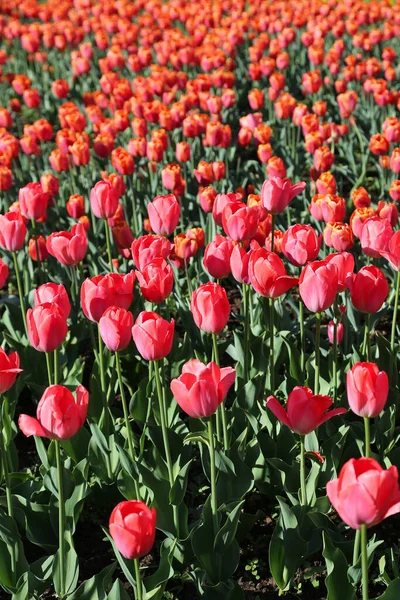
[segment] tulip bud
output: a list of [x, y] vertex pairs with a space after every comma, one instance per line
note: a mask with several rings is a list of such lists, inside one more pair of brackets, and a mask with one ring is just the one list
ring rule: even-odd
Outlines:
[[214, 283], [210, 283], [202, 285], [193, 292], [191, 299], [191, 309], [195, 323], [201, 330], [207, 333], [220, 333], [227, 324], [230, 312], [230, 306], [225, 289], [218, 284]]
[[385, 406], [387, 399], [389, 388], [388, 375], [383, 371], [379, 371], [378, 367], [375, 363], [365, 362], [357, 362], [347, 373], [346, 379], [347, 391], [347, 397], [349, 405], [352, 411], [359, 416], [364, 417], [373, 418], [377, 416], [381, 413]]
[[156, 528], [156, 510], [148, 508], [143, 502], [135, 500], [121, 502], [115, 507], [110, 516], [109, 525], [110, 534], [117, 548], [124, 558], [132, 560], [137, 559], [149, 553], [154, 543]]
[[131, 338], [131, 332], [134, 320], [132, 314], [126, 310], [115, 306], [112, 306], [105, 310], [99, 322], [99, 331], [103, 341], [107, 348], [113, 352], [118, 352], [125, 349], [129, 345]]
[[132, 336], [138, 350], [142, 357], [146, 360], [159, 360], [166, 357], [171, 351], [173, 342], [175, 325], [174, 319], [169, 322], [156, 313], [143, 311], [138, 316], [132, 330]]

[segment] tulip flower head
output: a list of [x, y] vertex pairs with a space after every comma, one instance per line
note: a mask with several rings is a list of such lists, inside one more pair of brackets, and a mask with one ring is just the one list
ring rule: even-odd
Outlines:
[[156, 509], [151, 509], [141, 501], [133, 500], [121, 502], [115, 507], [110, 516], [109, 525], [110, 534], [117, 548], [124, 558], [129, 559], [137, 559], [149, 553], [154, 543], [156, 528]]

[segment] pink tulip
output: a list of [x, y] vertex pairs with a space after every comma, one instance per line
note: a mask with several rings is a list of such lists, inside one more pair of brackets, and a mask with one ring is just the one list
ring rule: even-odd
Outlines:
[[388, 377], [385, 371], [380, 371], [378, 367], [375, 363], [365, 362], [358, 362], [348, 371], [346, 376], [347, 394], [348, 403], [352, 411], [359, 416], [364, 417], [373, 418], [380, 414], [384, 408], [388, 397], [389, 385]]
[[102, 339], [107, 348], [113, 352], [118, 352], [125, 349], [129, 344], [131, 340], [131, 332], [134, 320], [132, 313], [131, 313], [124, 309], [116, 306], [112, 306], [106, 309], [99, 321], [99, 331]]
[[312, 312], [319, 313], [325, 310], [333, 304], [338, 290], [338, 276], [336, 268], [334, 264], [324, 261], [315, 261], [308, 264], [302, 272], [299, 281], [299, 293], [306, 307]]
[[157, 196], [147, 207], [151, 228], [155, 233], [163, 235], [171, 235], [175, 230], [178, 224], [180, 216], [180, 205], [174, 194], [169, 194], [165, 196]]
[[138, 316], [132, 330], [132, 336], [138, 350], [142, 357], [146, 360], [159, 360], [166, 357], [171, 352], [174, 336], [175, 322], [173, 318], [170, 322], [163, 319], [158, 313], [143, 311]]
[[293, 198], [304, 190], [306, 186], [306, 182], [300, 182], [296, 184], [292, 184], [291, 180], [287, 178], [273, 177], [264, 181], [261, 192], [261, 201], [264, 207], [272, 214], [281, 214], [286, 208]]

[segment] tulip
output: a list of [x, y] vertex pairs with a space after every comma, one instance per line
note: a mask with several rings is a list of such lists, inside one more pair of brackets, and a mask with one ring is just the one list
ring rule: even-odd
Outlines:
[[110, 181], [101, 180], [95, 184], [90, 193], [90, 198], [91, 210], [96, 217], [105, 219], [108, 218], [113, 217], [118, 207], [119, 195], [117, 191], [113, 186]]
[[19, 356], [17, 352], [11, 352], [8, 356], [2, 347], [0, 347], [0, 395], [6, 392], [14, 385], [17, 375], [23, 371], [20, 368], [20, 360]]
[[364, 222], [361, 232], [361, 235], [360, 239], [363, 252], [368, 256], [375, 258], [379, 258], [382, 252], [387, 251], [391, 237], [393, 236], [393, 228], [387, 219], [382, 219], [378, 217], [371, 217]]
[[174, 281], [172, 267], [161, 257], [153, 260], [145, 266], [141, 272], [137, 271], [137, 277], [141, 292], [145, 299], [150, 302], [157, 304], [160, 304], [171, 294]]
[[81, 287], [81, 301], [82, 309], [86, 317], [91, 321], [98, 322], [107, 308], [114, 305], [128, 310], [133, 300], [133, 287], [135, 279], [135, 273], [132, 271], [125, 275], [113, 273], [104, 276], [100, 275], [84, 281]]
[[[115, 507], [110, 516], [109, 525], [110, 534], [114, 541], [115, 545], [123, 557], [127, 559], [137, 559], [149, 553], [154, 543], [156, 528], [156, 510], [148, 508], [143, 502], [135, 500], [121, 502]], [[141, 585], [139, 581], [137, 585]]]
[[217, 234], [212, 242], [208, 244], [205, 250], [203, 262], [204, 266], [211, 276], [217, 279], [221, 279], [229, 276], [231, 269], [230, 264], [230, 260], [234, 247], [232, 241], [229, 239]]
[[[225, 194], [218, 194], [215, 196], [213, 196], [212, 207], [212, 215], [215, 222], [218, 226], [222, 226], [223, 212], [226, 206], [232, 203], [240, 201], [241, 197], [240, 195], [232, 192]], [[213, 190], [213, 188], [206, 188], [206, 190]]]
[[37, 407], [37, 419], [24, 414], [20, 415], [18, 423], [19, 427], [24, 434], [28, 437], [33, 435], [58, 440], [67, 440], [74, 436], [83, 425], [86, 419], [88, 405], [89, 395], [88, 391], [81, 385], [76, 388], [76, 401], [72, 392], [65, 387], [60, 385], [51, 385], [45, 391]]
[[7, 280], [9, 274], [9, 270], [7, 265], [5, 264], [1, 258], [0, 259], [0, 289], [3, 288]]
[[281, 246], [282, 252], [287, 259], [294, 265], [299, 267], [304, 265], [308, 262], [313, 261], [317, 258], [322, 242], [322, 235], [318, 236], [313, 228], [307, 225], [296, 224], [288, 228], [288, 229], [283, 236]]
[[18, 198], [22, 215], [28, 219], [36, 221], [44, 216], [45, 216], [50, 197], [48, 193], [44, 192], [40, 183], [38, 182], [31, 182], [19, 190]]
[[275, 253], [270, 252], [263, 248], [261, 248], [253, 251], [249, 259], [249, 275], [250, 283], [258, 294], [270, 298], [276, 298], [287, 292], [291, 288], [297, 284], [298, 278], [287, 275], [283, 262]]
[[252, 239], [256, 233], [259, 220], [259, 212], [258, 207], [253, 206], [249, 207], [239, 200], [235, 202], [231, 202], [226, 205], [222, 213], [222, 225], [226, 235], [236, 242]]
[[26, 226], [22, 216], [17, 212], [9, 212], [3, 215], [0, 215], [0, 244], [3, 249], [13, 252], [20, 250], [24, 245], [26, 233]]
[[248, 285], [250, 282], [248, 271], [248, 267], [249, 259], [253, 250], [252, 248], [248, 253], [242, 246], [235, 245], [231, 253], [230, 258], [230, 269], [235, 280], [239, 283]]
[[128, 346], [131, 339], [131, 332], [133, 325], [133, 314], [124, 309], [116, 306], [111, 306], [105, 310], [99, 322], [99, 331], [103, 341], [107, 348], [113, 352], [118, 352], [125, 349]]
[[331, 503], [343, 521], [352, 528], [357, 530], [364, 526], [371, 527], [379, 523], [384, 519], [400, 511], [400, 493], [397, 468], [393, 465], [386, 470], [381, 467], [378, 462], [370, 458], [361, 458], [357, 459], [350, 459], [342, 468], [338, 478], [327, 483], [327, 494]]
[[312, 199], [309, 208], [310, 213], [317, 221], [325, 221], [326, 223], [337, 222], [343, 222], [346, 215], [346, 207], [344, 199], [339, 196], [331, 194], [324, 194], [326, 195], [316, 194]]
[[151, 262], [155, 259], [162, 258], [166, 260], [169, 256], [173, 248], [173, 244], [164, 237], [160, 235], [145, 235], [133, 241], [131, 248], [133, 261], [137, 270], [142, 271]]
[[389, 285], [383, 273], [378, 267], [372, 266], [363, 266], [357, 274], [348, 273], [346, 282], [350, 292], [351, 300], [355, 308], [361, 312], [371, 314], [379, 311], [388, 295], [389, 291]]
[[343, 252], [348, 250], [352, 248], [354, 244], [354, 239], [352, 231], [349, 224], [345, 223], [338, 223], [327, 223], [324, 229], [324, 240], [327, 246], [333, 248], [339, 252]]
[[71, 231], [69, 232], [64, 231], [52, 233], [47, 239], [46, 245], [48, 252], [62, 264], [70, 267], [74, 266], [83, 260], [86, 254], [88, 243], [84, 226], [80, 223], [72, 226]]
[[296, 386], [289, 394], [285, 410], [276, 398], [272, 396], [267, 397], [267, 406], [280, 421], [286, 425], [293, 431], [303, 436], [308, 434], [317, 429], [320, 425], [334, 416], [346, 413], [346, 408], [337, 408], [329, 411], [328, 409], [332, 404], [332, 397], [321, 395], [315, 395], [310, 388], [306, 387]]
[[306, 186], [305, 182], [301, 182], [296, 184], [292, 184], [291, 180], [286, 178], [282, 179], [279, 177], [272, 177], [264, 182], [261, 191], [261, 200], [264, 207], [273, 215], [280, 214], [284, 211], [293, 198], [304, 190]]
[[338, 280], [338, 286], [337, 290], [339, 294], [347, 289], [347, 276], [353, 274], [355, 264], [353, 255], [347, 252], [341, 252], [339, 253], [334, 253], [330, 254], [325, 258], [325, 262], [334, 264], [337, 270]]
[[36, 350], [49, 353], [57, 349], [64, 341], [68, 331], [68, 328], [65, 316], [57, 304], [47, 302], [37, 306], [33, 309], [29, 309], [26, 315], [29, 340], [31, 344]]
[[227, 324], [230, 312], [230, 306], [225, 289], [215, 282], [202, 285], [194, 291], [191, 297], [191, 310], [195, 322], [199, 329], [208, 333], [216, 334], [221, 332]]
[[40, 287], [34, 290], [34, 306], [35, 308], [40, 305], [46, 303], [55, 303], [60, 309], [65, 319], [68, 319], [71, 309], [71, 305], [65, 288], [62, 284], [58, 284], [51, 282], [41, 285]]
[[28, 246], [28, 251], [30, 256], [33, 261], [38, 262], [43, 262], [48, 258], [49, 254], [47, 250], [46, 243], [46, 238], [41, 235], [36, 235], [29, 239]]
[[[344, 327], [343, 323], [340, 322], [336, 324], [336, 344], [340, 344], [343, 340], [344, 334]], [[328, 338], [331, 344], [335, 344], [335, 336], [334, 332], [335, 328], [335, 324], [333, 320], [331, 320], [328, 324]]]
[[177, 227], [180, 216], [180, 205], [173, 193], [165, 196], [158, 196], [151, 202], [149, 204], [147, 208], [151, 226], [154, 232], [163, 235], [171, 235]]
[[322, 261], [315, 261], [307, 265], [301, 274], [299, 282], [299, 292], [302, 299], [307, 308], [312, 312], [319, 313], [325, 310], [333, 304], [337, 293], [338, 281], [338, 276], [336, 266], [324, 260]]
[[163, 319], [158, 313], [143, 311], [138, 316], [135, 323], [132, 328], [132, 336], [139, 352], [144, 359], [150, 361], [150, 360], [157, 361], [168, 356], [172, 348], [175, 324], [174, 318], [169, 322]]
[[373, 418], [377, 416], [381, 413], [385, 406], [387, 399], [389, 387], [388, 377], [385, 371], [379, 371], [378, 367], [375, 363], [363, 362], [358, 362], [348, 371], [346, 376], [347, 390], [347, 397], [350, 408], [357, 415], [362, 417]]
[[220, 404], [224, 401], [229, 389], [233, 384], [235, 380], [235, 371], [232, 367], [220, 368], [215, 362], [211, 362], [207, 365], [196, 359], [192, 359], [184, 364], [181, 375], [177, 378], [171, 381], [171, 390], [179, 406], [190, 416], [196, 418], [204, 418], [209, 417], [215, 413]]

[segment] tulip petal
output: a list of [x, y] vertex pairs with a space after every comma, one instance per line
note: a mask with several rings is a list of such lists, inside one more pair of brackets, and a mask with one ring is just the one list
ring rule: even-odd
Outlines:
[[271, 411], [279, 420], [290, 428], [292, 428], [286, 411], [275, 397], [269, 396], [266, 401], [266, 405]]
[[36, 418], [23, 414], [21, 414], [18, 420], [19, 427], [24, 434], [24, 435], [28, 437], [32, 436], [45, 437], [49, 437], [48, 433], [45, 430]]

